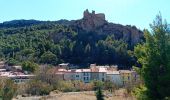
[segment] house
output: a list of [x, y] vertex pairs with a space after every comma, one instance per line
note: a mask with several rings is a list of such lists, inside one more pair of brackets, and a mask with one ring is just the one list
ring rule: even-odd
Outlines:
[[53, 70], [55, 74], [59, 79], [64, 80], [77, 80], [81, 81], [85, 83], [89, 83], [89, 82], [94, 80], [105, 81], [110, 81], [114, 83], [115, 85], [120, 86], [124, 86], [133, 82], [138, 81], [139, 76], [135, 71], [131, 70], [119, 70], [118, 71], [117, 66], [96, 66], [96, 64], [91, 64], [89, 69], [72, 69], [68, 70], [64, 68], [60, 67], [59, 68], [55, 68], [55, 71]]
[[74, 79], [75, 75], [75, 71], [71, 70], [67, 70], [69, 71], [65, 72], [64, 76], [64, 80], [74, 80], [75, 78]]
[[97, 66], [92, 66], [90, 67], [91, 71], [91, 80], [99, 80], [99, 68], [95, 67]]
[[96, 66], [95, 64], [91, 64], [90, 68], [91, 70], [91, 80], [96, 80], [105, 81], [106, 80], [106, 76], [107, 68], [109, 67], [105, 66]]
[[106, 78], [107, 68], [99, 68], [99, 73], [98, 71], [99, 76], [99, 80], [102, 81], [106, 81]]
[[4, 71], [0, 72], [0, 77], [6, 77], [11, 79], [15, 82], [18, 83], [22, 83], [26, 82], [30, 80], [34, 77], [35, 77], [35, 75], [29, 74], [27, 75], [21, 72], [17, 72], [7, 71]]
[[113, 65], [109, 67], [108, 70], [117, 71], [118, 70], [118, 66], [117, 65]]
[[48, 71], [48, 75], [53, 78], [56, 79], [60, 80], [64, 80], [64, 76], [67, 71], [65, 68], [55, 68], [57, 67], [53, 68], [49, 70]]
[[89, 83], [91, 80], [91, 70], [89, 69], [81, 69], [82, 71], [82, 81], [85, 83]]
[[133, 75], [132, 76], [132, 71], [130, 70], [118, 70], [120, 71], [121, 79], [122, 77], [123, 86], [127, 85], [132, 83]]
[[34, 79], [32, 78], [36, 76], [34, 75], [27, 75], [21, 74], [23, 75], [8, 75], [10, 76], [7, 76], [13, 80], [15, 81], [13, 82], [19, 83], [23, 83], [27, 82], [32, 79]]
[[69, 70], [64, 74], [65, 80], [79, 80], [85, 83], [89, 83], [91, 80], [91, 70], [89, 69], [73, 69]]
[[68, 69], [69, 63], [62, 63], [58, 65], [60, 68]]
[[141, 82], [141, 80], [140, 76], [136, 71], [132, 70], [131, 73], [132, 71], [132, 82], [135, 84], [137, 84]]
[[82, 74], [82, 70], [80, 69], [72, 69], [72, 72], [74, 72], [73, 77], [74, 80], [82, 80], [83, 82], [83, 79], [81, 78], [83, 78]]
[[106, 75], [107, 75], [107, 79], [106, 77], [107, 81], [113, 82], [116, 86], [122, 86], [123, 85], [121, 76], [119, 71], [108, 71]]
[[64, 80], [79, 80], [85, 83], [89, 83], [91, 80], [91, 70], [89, 69], [72, 69], [70, 70], [66, 70], [68, 71], [64, 73]]

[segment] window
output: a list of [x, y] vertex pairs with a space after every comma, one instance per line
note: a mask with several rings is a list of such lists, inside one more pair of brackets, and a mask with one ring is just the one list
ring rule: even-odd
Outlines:
[[102, 78], [102, 81], [104, 81], [104, 78]]
[[128, 80], [130, 80], [130, 77], [128, 75]]
[[89, 74], [85, 72], [84, 75], [88, 75]]
[[86, 81], [89, 80], [89, 77], [84, 77], [85, 82]]
[[104, 72], [103, 75], [104, 77]]
[[123, 85], [125, 85], [125, 81], [123, 81]]
[[76, 77], [79, 77], [79, 75], [76, 75]]

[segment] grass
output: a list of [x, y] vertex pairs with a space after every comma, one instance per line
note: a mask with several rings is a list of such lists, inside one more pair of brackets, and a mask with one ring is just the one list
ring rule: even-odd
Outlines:
[[[84, 92], [70, 92], [64, 93], [58, 92], [60, 93], [52, 92], [51, 91], [50, 95], [41, 97], [36, 97], [38, 98], [33, 100], [96, 100], [95, 92], [93, 91], [86, 91]], [[135, 98], [127, 94], [126, 95], [125, 89], [119, 89], [121, 90], [117, 90], [113, 93], [108, 92], [106, 91], [104, 92], [105, 98], [105, 100], [136, 100]], [[32, 97], [28, 97], [24, 98], [25, 97], [21, 97], [17, 99], [14, 100], [31, 100]]]

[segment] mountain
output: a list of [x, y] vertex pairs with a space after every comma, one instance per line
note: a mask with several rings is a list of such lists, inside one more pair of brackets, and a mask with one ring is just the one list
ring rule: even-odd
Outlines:
[[73, 29], [78, 30], [78, 33], [85, 32], [94, 32], [101, 35], [114, 35], [116, 39], [122, 39], [126, 42], [132, 47], [138, 43], [142, 42], [143, 40], [143, 32], [135, 27], [136, 26], [129, 26], [131, 25], [124, 26], [120, 24], [116, 24], [112, 23], [106, 21], [105, 16], [104, 14], [100, 13], [99, 14], [95, 14], [95, 11], [92, 11], [92, 13], [88, 13], [90, 12], [87, 10], [85, 12], [84, 10], [84, 15], [82, 19], [75, 21], [72, 26], [73, 26]]
[[41, 23], [45, 23], [46, 22], [35, 20], [27, 20], [21, 19], [23, 20], [18, 20], [6, 21], [2, 23], [0, 23], [0, 28], [4, 28], [17, 27], [22, 27], [34, 25], [41, 24]]
[[143, 32], [134, 26], [127, 25], [127, 26], [122, 25], [108, 22], [105, 18], [105, 15], [101, 13], [97, 14], [93, 10], [91, 14], [88, 10], [85, 10], [83, 14], [83, 18], [78, 20], [74, 20], [68, 21], [70, 20], [49, 21], [27, 20], [16, 20], [0, 23], [0, 55], [2, 59], [6, 59], [9, 62], [21, 63], [28, 60], [41, 64], [43, 63], [52, 64], [54, 65], [63, 62], [68, 62], [73, 64], [77, 64], [85, 66], [91, 63], [102, 64], [100, 65], [109, 64], [116, 64], [122, 66], [129, 67], [135, 64], [136, 60], [131, 56], [134, 47], [137, 43], [141, 43], [143, 40]]

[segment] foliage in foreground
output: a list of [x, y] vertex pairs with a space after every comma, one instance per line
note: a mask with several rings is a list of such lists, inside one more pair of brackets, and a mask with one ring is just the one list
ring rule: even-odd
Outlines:
[[33, 95], [48, 95], [52, 90], [53, 89], [52, 86], [51, 86], [48, 84], [47, 83], [36, 80], [34, 80], [28, 83], [28, 88], [26, 90], [27, 93]]
[[12, 80], [8, 79], [1, 78], [0, 83], [0, 98], [2, 98], [2, 100], [11, 100], [16, 94], [17, 86]]
[[98, 88], [97, 93], [96, 91], [96, 96], [97, 100], [104, 100], [104, 96], [102, 91], [101, 88]]
[[147, 97], [148, 100], [163, 100], [169, 97], [170, 97], [170, 62], [170, 31], [168, 26], [166, 22], [164, 23], [162, 20], [161, 14], [156, 17], [156, 19], [151, 26], [152, 30], [152, 32], [150, 32], [146, 30], [144, 31], [146, 42], [147, 43], [140, 44], [136, 47], [135, 48], [135, 56], [137, 57], [138, 61], [142, 66], [141, 70], [140, 71], [142, 78], [143, 76], [144, 82], [144, 83], [147, 89], [144, 97]]
[[132, 90], [132, 94], [136, 97], [137, 100], [147, 100], [148, 98], [146, 94], [147, 88], [145, 86], [141, 85], [140, 85], [136, 87]]

